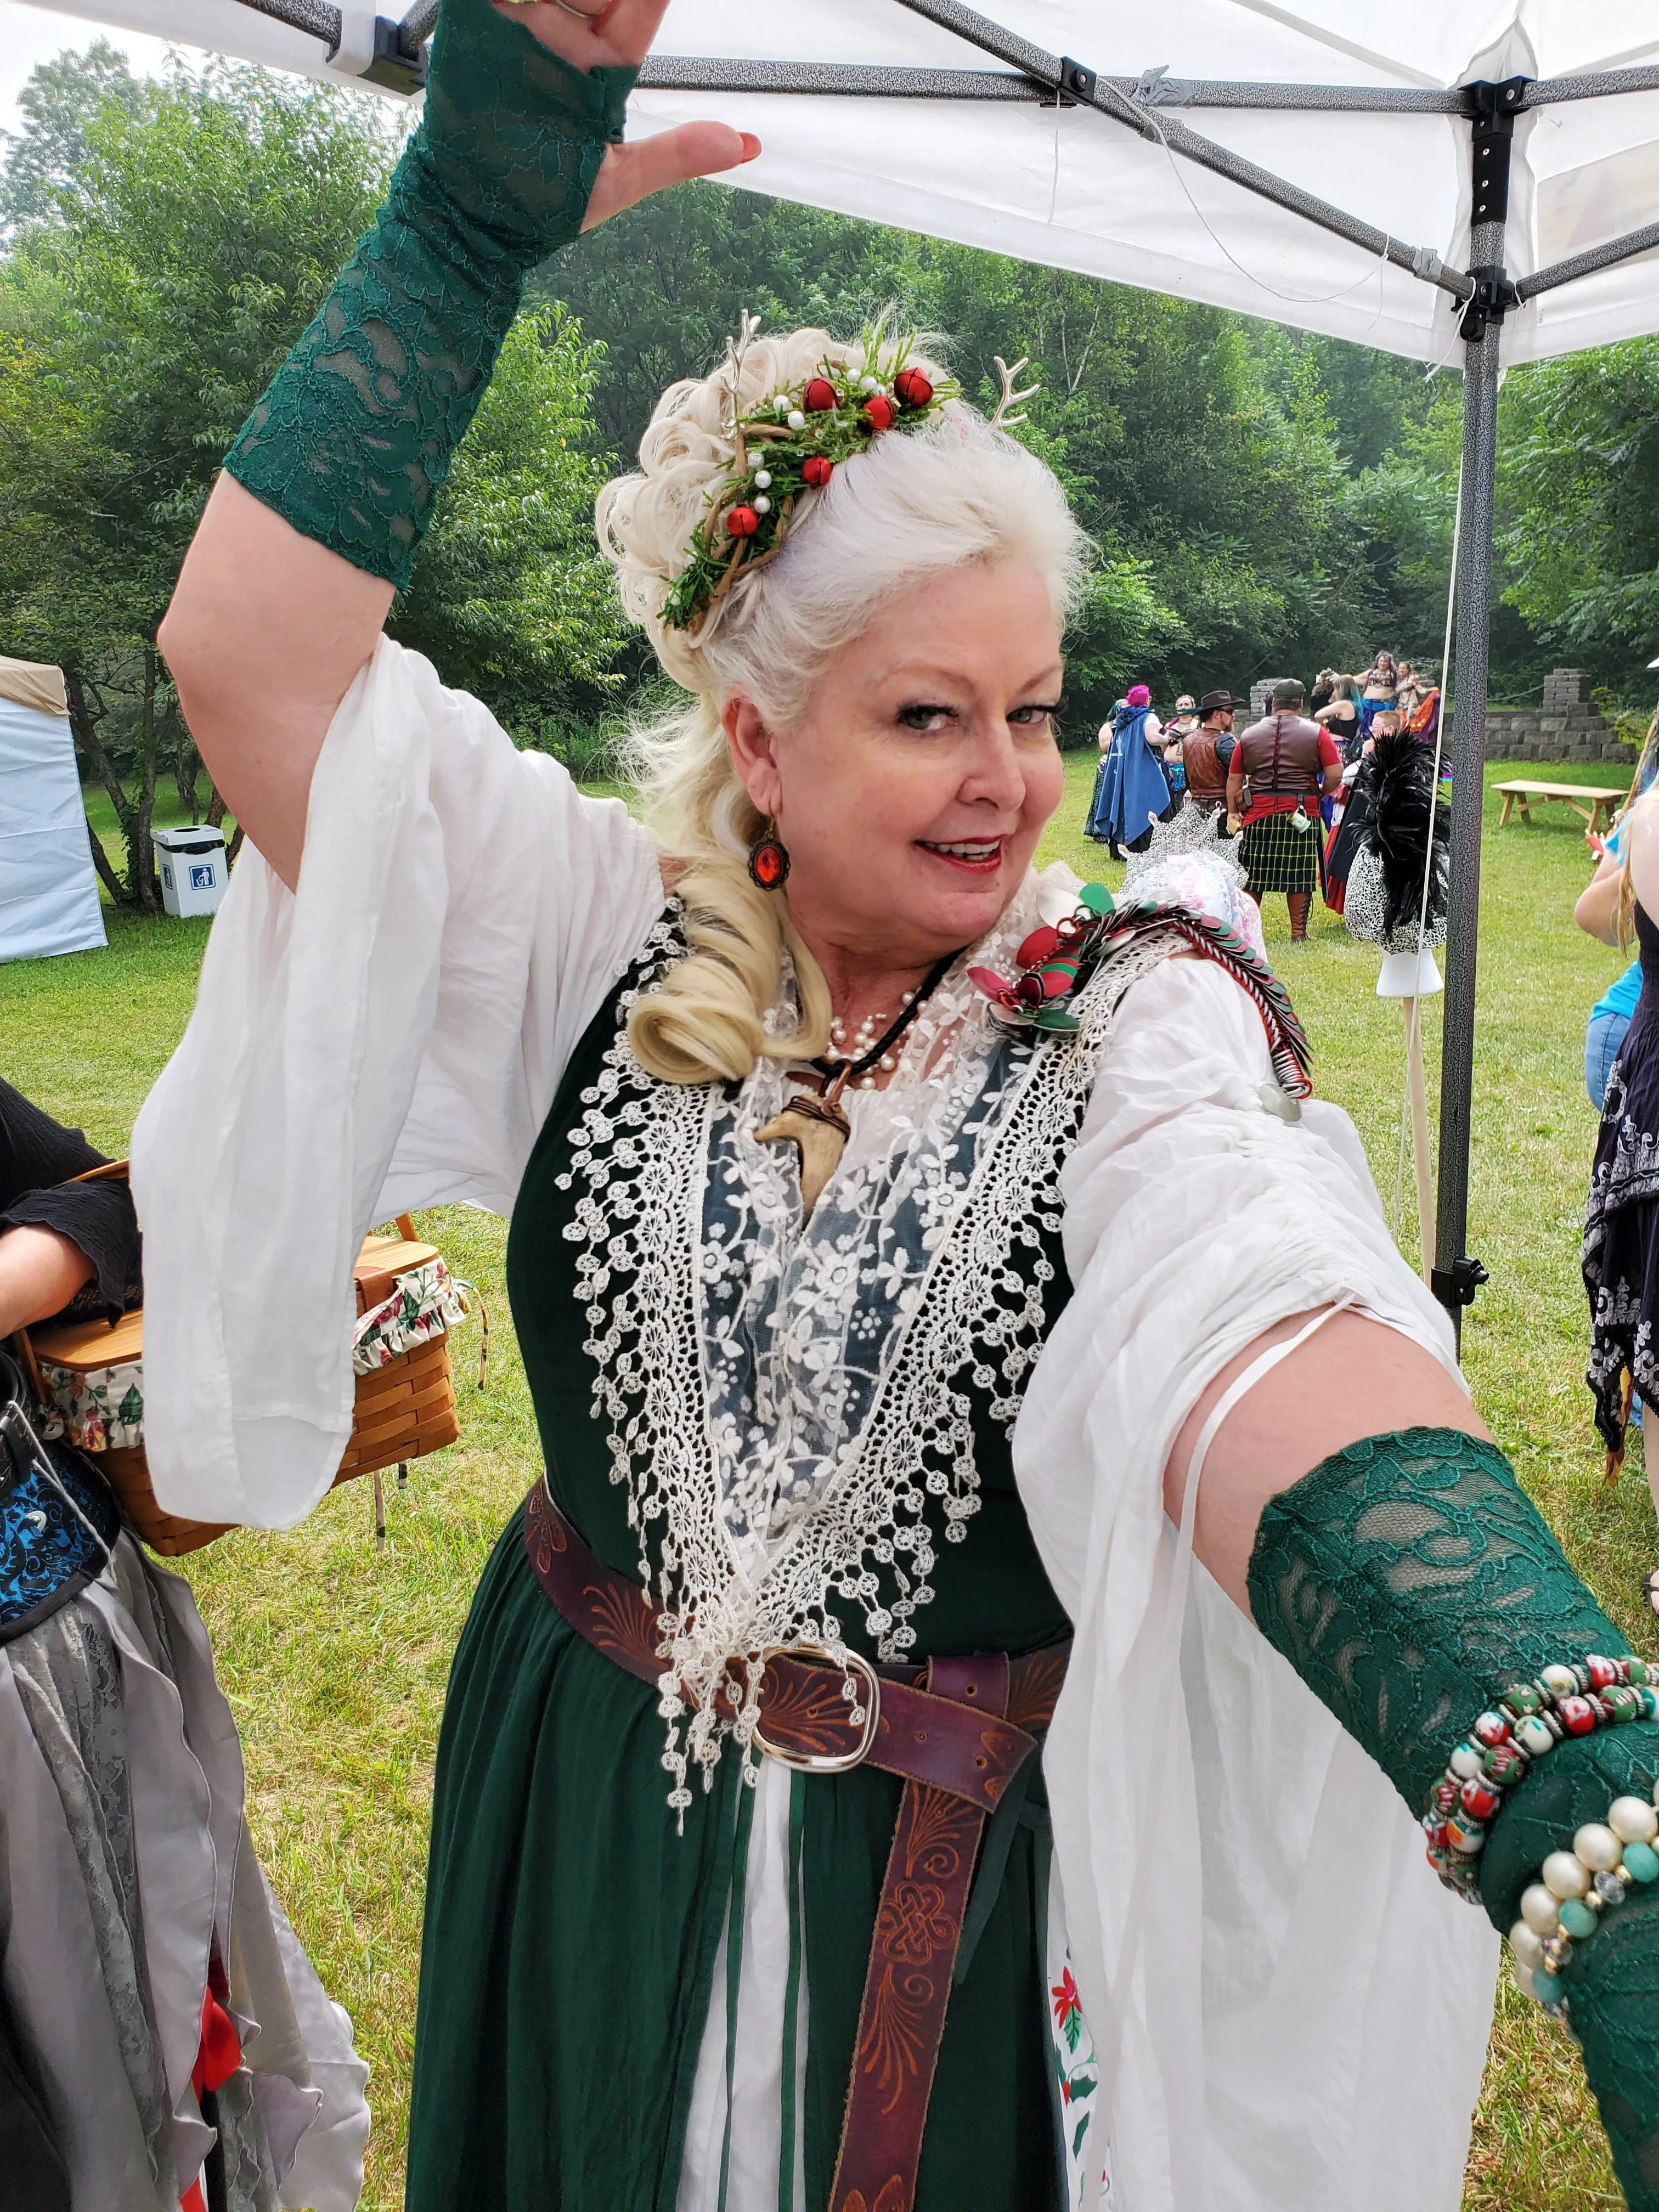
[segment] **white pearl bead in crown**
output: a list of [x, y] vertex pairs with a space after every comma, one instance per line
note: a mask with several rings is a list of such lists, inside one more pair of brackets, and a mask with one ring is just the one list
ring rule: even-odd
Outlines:
[[787, 416], [787, 426], [790, 429], [799, 431], [805, 427], [805, 416], [800, 410], [792, 410]]
[[1589, 1823], [1576, 1831], [1573, 1845], [1574, 1855], [1582, 1866], [1593, 1871], [1609, 1871], [1619, 1863], [1622, 1853], [1620, 1838], [1608, 1826], [1600, 1823]]
[[763, 468], [756, 471], [755, 481], [757, 487], [762, 489], [769, 489], [772, 482], [771, 473]]
[[1511, 1929], [1509, 1941], [1512, 1954], [1519, 1965], [1529, 1972], [1534, 1972], [1542, 1967], [1545, 1962], [1542, 1936], [1522, 1919]]
[[1571, 1851], [1559, 1850], [1547, 1856], [1540, 1870], [1543, 1884], [1553, 1897], [1560, 1901], [1583, 1897], [1590, 1887], [1590, 1872]]
[[1559, 1927], [1558, 1899], [1541, 1883], [1534, 1883], [1522, 1894], [1520, 1908], [1522, 1919], [1528, 1927], [1540, 1937], [1557, 1934]]
[[763, 494], [756, 496], [752, 502], [753, 507], [757, 514], [763, 514], [770, 511], [771, 503], [769, 498]]
[[1622, 1796], [1613, 1802], [1607, 1814], [1607, 1826], [1623, 1843], [1638, 1842], [1651, 1844], [1659, 1833], [1659, 1814], [1652, 1805], [1635, 1796]]

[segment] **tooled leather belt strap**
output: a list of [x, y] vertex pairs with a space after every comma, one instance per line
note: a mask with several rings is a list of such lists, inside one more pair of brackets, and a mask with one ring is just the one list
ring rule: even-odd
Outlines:
[[[853, 1720], [841, 1663], [772, 1653], [763, 1674], [757, 1739], [770, 1755], [809, 1771], [839, 1771], [864, 1761], [905, 1779], [866, 1978], [830, 2212], [911, 2212], [931, 2088], [984, 1825], [1051, 1719], [1070, 1652], [1069, 1641], [1012, 1659], [1003, 1653], [933, 1660], [917, 1668], [856, 1668], [869, 1680], [866, 1720]], [[654, 1687], [662, 1680], [659, 1615], [638, 1583], [600, 1563], [538, 1482], [527, 1502], [524, 1530], [530, 1563], [545, 1594], [568, 1624], [605, 1656]]]

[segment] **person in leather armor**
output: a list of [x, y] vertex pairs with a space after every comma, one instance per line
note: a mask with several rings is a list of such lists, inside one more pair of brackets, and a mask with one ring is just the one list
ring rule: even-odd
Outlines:
[[1259, 905], [1267, 892], [1285, 893], [1293, 943], [1306, 941], [1309, 909], [1319, 880], [1320, 798], [1339, 787], [1341, 772], [1340, 753], [1327, 731], [1301, 713], [1306, 697], [1301, 683], [1288, 678], [1276, 686], [1271, 714], [1243, 732], [1234, 750], [1226, 780], [1229, 815], [1243, 819], [1241, 849], [1248, 893]]
[[1227, 778], [1236, 742], [1232, 734], [1237, 702], [1228, 690], [1206, 691], [1200, 702], [1197, 724], [1182, 739], [1182, 758], [1187, 793], [1194, 803], [1211, 815], [1227, 809]]

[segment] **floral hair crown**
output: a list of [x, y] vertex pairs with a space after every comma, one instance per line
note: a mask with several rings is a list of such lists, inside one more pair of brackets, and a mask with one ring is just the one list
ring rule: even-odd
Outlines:
[[[769, 562], [783, 547], [799, 499], [829, 484], [836, 466], [892, 430], [916, 428], [961, 393], [953, 379], [935, 380], [908, 360], [914, 340], [886, 341], [878, 327], [865, 331], [858, 354], [846, 362], [825, 361], [799, 392], [775, 392], [751, 414], [738, 415], [736, 396], [744, 356], [758, 325], [746, 314], [732, 355], [731, 431], [734, 449], [732, 469], [709, 495], [708, 514], [693, 533], [684, 565], [671, 583], [659, 616], [664, 626], [696, 635], [731, 587]], [[1012, 377], [1024, 363], [1004, 373], [1004, 399], [994, 421], [1006, 426], [1008, 401], [1030, 396], [1012, 390]]]

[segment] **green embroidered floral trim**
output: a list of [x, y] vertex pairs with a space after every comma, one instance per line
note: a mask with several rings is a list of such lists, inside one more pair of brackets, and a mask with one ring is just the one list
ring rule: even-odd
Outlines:
[[295, 527], [368, 572], [404, 586], [451, 460], [486, 389], [500, 346], [517, 313], [527, 271], [578, 235], [607, 145], [618, 140], [634, 69], [574, 70], [483, 0], [446, 0], [437, 26], [424, 115], [399, 162], [381, 212], [240, 432], [225, 463], [229, 474]]

